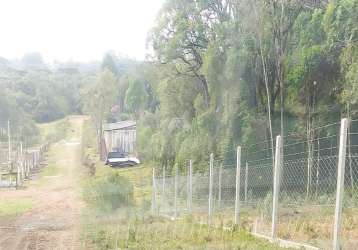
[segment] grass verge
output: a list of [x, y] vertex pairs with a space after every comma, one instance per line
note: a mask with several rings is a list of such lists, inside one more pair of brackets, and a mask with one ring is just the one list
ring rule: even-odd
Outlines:
[[15, 216], [23, 213], [33, 208], [34, 204], [33, 200], [29, 199], [22, 199], [20, 200], [11, 200], [3, 201], [5, 200], [0, 201], [0, 217], [4, 217]]

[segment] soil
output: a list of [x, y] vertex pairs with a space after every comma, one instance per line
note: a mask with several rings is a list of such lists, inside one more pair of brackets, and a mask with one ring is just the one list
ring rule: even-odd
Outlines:
[[[69, 118], [71, 126], [71, 133], [70, 137], [51, 146], [54, 153], [49, 154], [48, 162], [54, 163], [58, 170], [55, 175], [49, 176], [41, 176], [40, 171], [33, 173], [29, 181], [27, 181], [24, 188], [20, 190], [14, 190], [4, 189], [0, 190], [0, 200], [5, 201], [27, 199], [31, 199], [34, 203], [34, 207], [19, 215], [5, 218], [0, 216], [0, 250], [45, 249], [79, 249], [81, 246], [79, 238], [80, 212], [84, 205], [80, 198], [80, 193], [78, 188], [79, 174], [81, 168], [80, 147], [82, 123], [86, 117], [74, 116]], [[43, 168], [47, 168], [46, 164]]]

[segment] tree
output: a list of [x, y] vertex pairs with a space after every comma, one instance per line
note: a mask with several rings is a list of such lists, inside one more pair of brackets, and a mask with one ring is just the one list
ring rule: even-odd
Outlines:
[[95, 85], [90, 87], [84, 94], [85, 107], [86, 111], [90, 114], [95, 124], [97, 130], [99, 153], [102, 148], [102, 142], [103, 122], [110, 112], [111, 108], [115, 103], [117, 95], [116, 86], [116, 78], [110, 70], [106, 68], [101, 72], [97, 78]]
[[157, 25], [153, 30], [151, 37], [151, 41], [155, 52], [159, 61], [163, 63], [174, 63], [177, 74], [191, 77], [195, 79], [202, 94], [207, 108], [209, 105], [210, 97], [207, 80], [201, 71], [203, 64], [203, 55], [207, 48], [209, 42], [202, 17], [200, 13], [202, 11], [194, 1], [186, 0], [182, 1], [174, 0], [170, 0], [165, 4], [160, 13], [160, 18]]
[[145, 84], [144, 82], [139, 80], [140, 79], [133, 79], [129, 82], [129, 86], [126, 92], [125, 99], [125, 103], [126, 109], [130, 112], [135, 113], [138, 118], [140, 115], [144, 110], [146, 106], [148, 98], [147, 92], [145, 90]]

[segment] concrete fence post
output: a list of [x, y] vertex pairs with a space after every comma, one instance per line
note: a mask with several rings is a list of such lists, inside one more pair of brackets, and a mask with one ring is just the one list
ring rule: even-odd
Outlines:
[[20, 166], [21, 162], [17, 157], [16, 165], [17, 169], [16, 178], [16, 187], [19, 187], [21, 185], [20, 174]]
[[223, 164], [220, 164], [219, 168], [219, 172], [218, 187], [218, 204], [219, 208], [221, 208], [222, 194], [222, 178]]
[[23, 148], [23, 144], [24, 143], [20, 142], [20, 153], [21, 157], [20, 162], [21, 166], [20, 164], [21, 170], [20, 170], [21, 172], [21, 184], [23, 184], [24, 178], [24, 159]]
[[212, 214], [213, 196], [213, 171], [214, 159], [214, 155], [212, 152], [210, 155], [209, 176], [209, 189], [208, 206], [208, 224], [210, 227], [212, 219]]
[[157, 205], [156, 202], [156, 185], [155, 172], [155, 168], [153, 168], [152, 171], [152, 214], [155, 214], [156, 212]]
[[282, 140], [281, 136], [277, 136], [276, 139], [275, 157], [274, 161], [275, 165], [274, 166], [273, 191], [273, 195], [272, 216], [272, 226], [271, 237], [273, 238], [277, 238], [277, 233], [278, 213], [278, 204], [280, 188], [280, 182], [282, 159], [281, 153], [282, 151]]
[[342, 208], [344, 193], [344, 187], [345, 165], [346, 155], [347, 137], [348, 119], [344, 118], [341, 122], [340, 134], [339, 147], [338, 170], [337, 175], [337, 186], [336, 197], [335, 216], [333, 232], [333, 250], [340, 250], [340, 238], [341, 228], [342, 212]]
[[178, 216], [177, 203], [178, 201], [177, 202], [178, 190], [178, 165], [175, 165], [175, 169], [174, 186], [174, 218], [176, 219]]
[[240, 183], [241, 165], [241, 147], [239, 146], [237, 147], [236, 164], [236, 169], [235, 188], [235, 214], [234, 221], [237, 226], [240, 222]]
[[188, 211], [191, 215], [192, 211], [192, 160], [189, 161], [188, 178], [188, 184], [187, 201]]
[[244, 200], [246, 204], [247, 202], [248, 186], [248, 162], [246, 162], [245, 169], [245, 176], [244, 191]]
[[166, 180], [166, 169], [165, 165], [163, 165], [163, 169], [162, 180], [162, 195], [164, 199], [165, 195], [165, 188], [166, 182], [165, 184]]
[[162, 195], [159, 197], [161, 197], [160, 201], [161, 203], [161, 207], [163, 207], [163, 210], [167, 210], [168, 208], [166, 206], [167, 202], [166, 204], [166, 165], [163, 165], [162, 182]]

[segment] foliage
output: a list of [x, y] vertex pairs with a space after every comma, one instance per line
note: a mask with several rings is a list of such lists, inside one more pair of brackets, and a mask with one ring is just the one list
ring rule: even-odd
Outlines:
[[[84, 237], [92, 242], [95, 249], [188, 249], [239, 249], [246, 250], [250, 249], [277, 250], [284, 249], [276, 245], [264, 240], [259, 240], [243, 230], [236, 230], [234, 229], [226, 230], [222, 228], [209, 228], [205, 225], [201, 225], [190, 222], [190, 219], [179, 220], [174, 222], [160, 218], [154, 218], [150, 216], [133, 216], [133, 218], [117, 218], [118, 224], [114, 225], [107, 224], [93, 227], [85, 233]], [[91, 224], [87, 226], [90, 228]]]
[[12, 136], [17, 139], [25, 141], [29, 144], [35, 143], [38, 139], [39, 134], [35, 124], [49, 122], [60, 119], [69, 114], [77, 113], [81, 113], [82, 109], [80, 97], [80, 89], [89, 83], [89, 76], [95, 72], [83, 72], [79, 70], [80, 66], [76, 67], [68, 65], [62, 65], [57, 68], [50, 68], [42, 59], [41, 55], [37, 53], [32, 53], [24, 56], [21, 61], [10, 61], [3, 58], [0, 63], [0, 128], [6, 129], [8, 120], [10, 120]]
[[[153, 110], [143, 100], [142, 107], [147, 108], [143, 116], [139, 117], [138, 136], [140, 155], [145, 159], [160, 163], [159, 167], [165, 165], [172, 166], [177, 162], [180, 168], [186, 167], [188, 159], [195, 160], [194, 168], [207, 167], [208, 155], [213, 151], [215, 158], [233, 162], [236, 145], [245, 145], [271, 139], [268, 109], [271, 115], [272, 137], [280, 133], [280, 108], [283, 107], [283, 132], [286, 134], [307, 129], [307, 124], [314, 126], [336, 121], [346, 114], [349, 106], [351, 116], [357, 117], [357, 47], [357, 0], [341, 0], [336, 3], [311, 5], [298, 1], [247, 1], [243, 0], [227, 1], [187, 1], [169, 0], [163, 5], [149, 39], [154, 51], [154, 67], [148, 67], [150, 71], [136, 71], [151, 87], [151, 94], [158, 103]], [[283, 104], [280, 100], [281, 87], [283, 96]]]
[[133, 187], [130, 181], [116, 172], [107, 172], [106, 174], [89, 179], [85, 184], [83, 188], [83, 199], [92, 207], [101, 211], [105, 212], [109, 212], [125, 206], [130, 206], [133, 202]]

